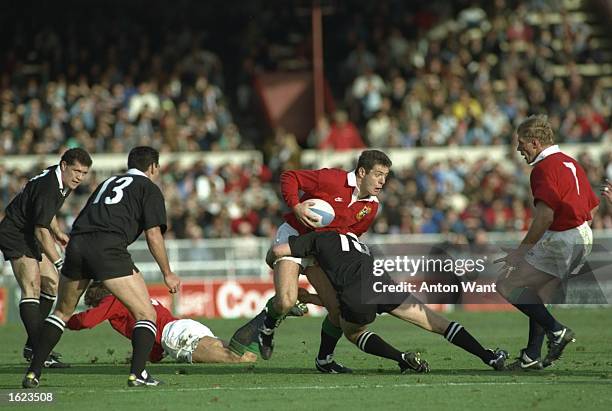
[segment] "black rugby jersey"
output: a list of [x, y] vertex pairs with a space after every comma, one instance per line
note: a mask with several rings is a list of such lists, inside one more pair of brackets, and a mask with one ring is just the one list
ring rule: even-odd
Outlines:
[[70, 194], [71, 190], [62, 186], [59, 164], [47, 168], [40, 174], [30, 179], [20, 193], [18, 193], [8, 206], [5, 211], [6, 218], [10, 219], [17, 228], [23, 232], [33, 232], [35, 226], [49, 227], [52, 220], [63, 204], [66, 197]]
[[372, 277], [373, 267], [373, 259], [367, 246], [359, 242], [356, 236], [349, 234], [341, 234], [331, 231], [325, 232], [312, 232], [298, 236], [290, 236], [288, 242], [293, 256], [298, 257], [314, 256], [321, 267], [337, 290], [362, 278], [366, 279]]
[[140, 235], [142, 231], [159, 225], [163, 234], [166, 230], [166, 212], [163, 195], [158, 186], [154, 183], [143, 173], [135, 169], [130, 169], [127, 173], [110, 177], [97, 187], [88, 200], [86, 205], [80, 213], [73, 225], [71, 235], [98, 232], [114, 233], [124, 237], [127, 244], [134, 242]]

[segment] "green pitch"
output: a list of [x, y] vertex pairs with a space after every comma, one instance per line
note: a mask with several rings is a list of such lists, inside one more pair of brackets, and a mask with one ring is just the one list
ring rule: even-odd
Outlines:
[[[493, 372], [478, 360], [437, 336], [389, 317], [379, 318], [372, 329], [402, 350], [419, 350], [431, 365], [432, 373], [425, 375], [401, 375], [393, 362], [366, 355], [343, 339], [338, 346], [336, 359], [355, 370], [354, 375], [321, 375], [314, 370], [313, 361], [317, 351], [321, 319], [293, 318], [286, 321], [277, 334], [275, 354], [271, 360], [253, 365], [184, 365], [165, 362], [147, 367], [152, 374], [167, 383], [161, 388], [127, 390], [126, 383], [130, 343], [105, 324], [91, 331], [66, 332], [57, 349], [73, 367], [66, 370], [46, 370], [41, 383], [40, 392], [54, 392], [55, 403], [47, 409], [84, 410], [183, 410], [216, 408], [244, 410], [275, 409], [307, 410], [326, 409], [376, 410], [389, 409], [485, 409], [612, 410], [612, 309], [556, 309], [554, 313], [577, 332], [577, 342], [568, 347], [563, 359], [549, 369], [539, 372]], [[459, 321], [488, 347], [507, 349], [514, 356], [526, 341], [527, 321], [520, 313], [457, 313], [449, 313], [450, 318]], [[25, 333], [18, 325], [0, 327], [0, 391], [5, 399], [8, 391], [18, 389], [26, 367], [20, 355]], [[206, 324], [219, 336], [228, 338], [245, 320], [205, 320]], [[42, 409], [40, 404], [13, 406], [0, 402], [0, 407], [19, 409]]]

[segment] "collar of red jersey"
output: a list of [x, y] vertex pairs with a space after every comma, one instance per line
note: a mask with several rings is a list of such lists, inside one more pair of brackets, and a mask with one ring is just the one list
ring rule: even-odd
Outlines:
[[125, 173], [127, 174], [138, 175], [143, 176], [148, 178], [148, 176], [143, 172], [135, 168], [131, 168]]
[[350, 187], [357, 187], [356, 174], [356, 170], [354, 170], [352, 171], [347, 173], [347, 182]]
[[359, 190], [360, 191], [357, 185], [356, 176], [356, 170], [347, 173], [347, 183], [350, 187], [354, 187], [354, 191], [353, 191], [351, 204], [357, 201], [379, 202], [377, 196], [371, 195], [365, 198], [358, 199]]
[[540, 153], [536, 158], [530, 165], [534, 165], [541, 161], [550, 155], [561, 152], [561, 151], [558, 145], [553, 145], [549, 147], [548, 147], [542, 151]]
[[55, 172], [56, 176], [58, 180], [59, 185], [59, 189], [63, 196], [66, 196], [68, 189], [64, 189], [62, 177], [61, 172], [61, 168], [59, 163], [56, 167]]

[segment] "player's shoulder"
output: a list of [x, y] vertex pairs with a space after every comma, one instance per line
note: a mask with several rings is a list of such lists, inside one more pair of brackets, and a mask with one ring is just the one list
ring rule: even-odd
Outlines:
[[340, 182], [344, 182], [347, 180], [347, 176], [348, 172], [344, 170], [336, 168], [322, 168], [317, 171], [322, 179], [327, 181]]
[[560, 151], [549, 156], [552, 159], [559, 162], [562, 161], [569, 161], [576, 162], [576, 160], [572, 157], [566, 153]]
[[572, 157], [562, 152], [557, 152], [547, 156], [542, 160], [535, 164], [532, 171], [532, 176], [539, 176], [543, 174], [555, 174], [567, 167], [569, 163], [579, 166], [579, 163]]
[[115, 176], [117, 181], [124, 179], [130, 178], [131, 180], [129, 186], [136, 187], [144, 190], [148, 190], [161, 192], [158, 186], [147, 176], [128, 172], [120, 175]]
[[46, 189], [55, 188], [59, 187], [59, 181], [56, 172], [58, 165], [53, 165], [44, 169], [38, 174], [30, 178], [27, 183], [28, 186]]
[[348, 172], [342, 169], [336, 168], [321, 168], [323, 169], [319, 169], [319, 171], [324, 173], [333, 174], [340, 176], [345, 176], [349, 173]]

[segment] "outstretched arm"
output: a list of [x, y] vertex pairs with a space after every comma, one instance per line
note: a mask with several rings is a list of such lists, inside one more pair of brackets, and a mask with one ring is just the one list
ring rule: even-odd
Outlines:
[[535, 208], [535, 212], [533, 220], [525, 237], [517, 249], [503, 249], [508, 252], [507, 256], [494, 261], [494, 263], [505, 262], [508, 266], [515, 267], [519, 266], [522, 262], [526, 253], [537, 243], [552, 223], [554, 219], [554, 212], [544, 201], [538, 201]]
[[117, 300], [113, 297], [103, 299], [100, 304], [85, 311], [72, 315], [66, 324], [66, 327], [71, 330], [76, 330], [89, 329], [94, 327], [113, 316], [118, 314], [117, 308], [114, 304]]

